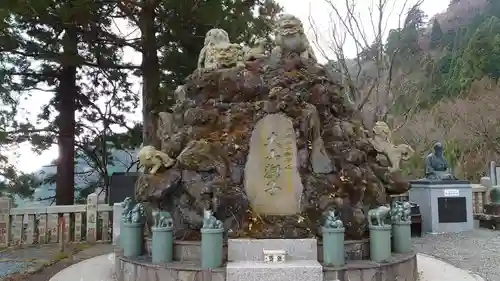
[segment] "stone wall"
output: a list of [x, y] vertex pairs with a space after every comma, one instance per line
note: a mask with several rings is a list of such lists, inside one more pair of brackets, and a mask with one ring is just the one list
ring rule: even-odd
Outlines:
[[[163, 265], [154, 265], [149, 261], [143, 258], [126, 259], [117, 254], [116, 258], [115, 269], [117, 273], [117, 281], [157, 281], [166, 280], [189, 281], [226, 281], [226, 268], [210, 269], [202, 269], [194, 262], [175, 262]], [[408, 254], [393, 254], [390, 261], [386, 263], [378, 263], [366, 260], [362, 261], [354, 261], [348, 262], [346, 266], [334, 268], [326, 267], [323, 268], [323, 281], [418, 281], [418, 273], [416, 253], [410, 253]]]

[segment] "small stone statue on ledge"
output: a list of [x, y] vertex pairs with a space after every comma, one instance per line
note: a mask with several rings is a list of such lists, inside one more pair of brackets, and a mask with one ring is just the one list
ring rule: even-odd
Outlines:
[[221, 221], [216, 219], [211, 210], [205, 210], [204, 213], [203, 225], [202, 228], [205, 229], [222, 229], [223, 227], [223, 225]]
[[391, 221], [397, 223], [403, 221], [411, 221], [411, 204], [408, 202], [401, 202], [395, 201], [391, 203], [390, 217]]
[[121, 205], [123, 209], [122, 214], [122, 220], [126, 221], [127, 220], [131, 217], [131, 212], [133, 207], [132, 203], [132, 199], [130, 197], [126, 197], [122, 203], [121, 201]]
[[324, 227], [327, 228], [331, 228], [336, 229], [343, 228], [343, 223], [336, 214], [336, 211], [334, 210], [330, 210], [327, 215], [325, 220]]
[[429, 154], [426, 158], [425, 167], [425, 179], [432, 180], [457, 180], [457, 178], [449, 171], [447, 162], [443, 155], [444, 146], [438, 141], [434, 146], [434, 152]]
[[124, 211], [122, 214], [122, 219], [124, 223], [128, 223], [128, 224], [132, 223], [134, 224], [139, 223], [143, 223], [145, 222], [146, 214], [144, 206], [142, 203], [138, 203], [130, 209], [131, 204], [131, 200], [126, 200], [131, 198], [127, 197], [125, 202], [127, 203], [125, 204], [124, 204], [129, 211]]
[[[369, 209], [367, 218], [368, 220], [369, 226], [385, 226], [391, 209], [387, 206], [383, 205], [373, 209]], [[375, 220], [376, 224], [373, 223]]]
[[158, 228], [164, 228], [169, 227], [169, 228], [173, 226], [173, 220], [171, 215], [169, 212], [156, 210], [152, 212], [152, 215], [154, 219], [154, 223], [153, 227]]

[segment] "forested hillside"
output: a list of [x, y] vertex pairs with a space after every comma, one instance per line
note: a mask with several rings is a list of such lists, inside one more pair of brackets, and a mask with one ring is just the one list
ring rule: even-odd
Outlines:
[[[393, 30], [388, 39], [386, 49], [388, 53], [398, 48], [404, 52], [398, 52], [395, 80], [398, 73], [405, 73], [400, 77], [404, 81], [399, 88], [401, 100], [392, 112], [398, 130], [397, 135], [416, 148], [420, 156], [414, 159], [408, 170], [409, 174], [421, 175], [422, 158], [435, 140], [441, 140], [446, 143], [447, 155], [457, 174], [476, 181], [486, 170], [486, 162], [499, 158], [500, 152], [500, 87], [498, 83], [500, 76], [500, 1], [492, 0], [477, 1], [461, 0], [453, 0], [447, 11], [432, 18], [418, 30], [418, 36], [411, 36], [410, 30]], [[407, 104], [401, 107], [405, 100]]]
[[[481, 9], [474, 9], [470, 12], [463, 11], [471, 18], [461, 24], [450, 25], [454, 18], [461, 18], [461, 16], [440, 19], [439, 15], [431, 21], [432, 29], [428, 37], [428, 49], [423, 46], [428, 58], [424, 65], [426, 74], [428, 78], [425, 89], [428, 101], [432, 103], [446, 97], [456, 97], [463, 93], [468, 91], [473, 81], [486, 77], [496, 79], [500, 78], [500, 1], [490, 1]], [[458, 0], [457, 5], [462, 2]]]
[[[423, 176], [424, 157], [429, 153], [434, 142], [440, 141], [445, 143], [447, 157], [456, 174], [460, 177], [476, 181], [485, 173], [487, 163], [492, 160], [500, 160], [500, 86], [498, 82], [500, 75], [500, 0], [451, 0], [447, 10], [432, 17], [425, 14], [421, 7], [422, 1], [383, 0], [367, 8], [347, 4], [341, 8], [331, 0], [326, 0], [336, 16], [331, 24], [331, 40], [327, 49], [333, 50], [334, 58], [329, 58], [332, 67], [343, 73], [345, 85], [354, 104], [361, 112], [360, 116], [368, 129], [378, 120], [385, 120], [394, 128], [395, 143], [406, 143], [414, 147], [417, 153], [405, 168], [409, 177], [418, 178]], [[399, 17], [399, 28], [384, 30], [385, 22], [395, 19], [393, 4], [404, 2]], [[353, 59], [344, 53], [346, 39], [356, 47], [357, 55]], [[363, 10], [370, 18], [362, 16]]]

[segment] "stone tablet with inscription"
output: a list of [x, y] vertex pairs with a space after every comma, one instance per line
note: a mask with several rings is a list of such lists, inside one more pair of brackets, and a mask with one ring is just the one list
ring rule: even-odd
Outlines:
[[264, 117], [257, 123], [252, 133], [250, 144], [250, 148], [245, 168], [245, 189], [250, 203], [254, 212], [265, 215], [293, 215], [301, 212], [301, 199], [303, 188], [298, 170], [296, 138], [292, 122], [289, 118], [282, 114], [272, 114]]

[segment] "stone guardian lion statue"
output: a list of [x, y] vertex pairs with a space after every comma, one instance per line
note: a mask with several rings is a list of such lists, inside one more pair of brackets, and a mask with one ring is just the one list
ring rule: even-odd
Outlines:
[[162, 166], [168, 169], [175, 164], [175, 160], [169, 157], [166, 153], [156, 150], [154, 146], [145, 146], [138, 152], [138, 159], [140, 164], [146, 168], [150, 168], [149, 174], [153, 175], [157, 173]]
[[272, 55], [278, 58], [291, 53], [297, 53], [303, 58], [308, 58], [317, 61], [317, 59], [309, 42], [305, 34], [302, 22], [295, 16], [288, 14], [283, 14], [276, 23], [275, 32], [275, 46], [272, 51]]
[[216, 45], [225, 44], [229, 45], [230, 43], [228, 34], [225, 30], [217, 28], [213, 28], [207, 32], [205, 37], [204, 46], [201, 50], [198, 59], [198, 69], [205, 69], [203, 68], [211, 69], [215, 69], [217, 68], [215, 56], [218, 50], [217, 51]]
[[377, 121], [373, 129], [373, 138], [370, 139], [371, 144], [372, 144], [376, 151], [386, 156], [390, 163], [389, 171], [392, 172], [398, 171], [400, 168], [400, 164], [401, 160], [407, 161], [413, 156], [414, 150], [410, 146], [405, 144], [397, 145], [392, 144], [391, 137], [391, 132], [389, 126], [385, 122]]

